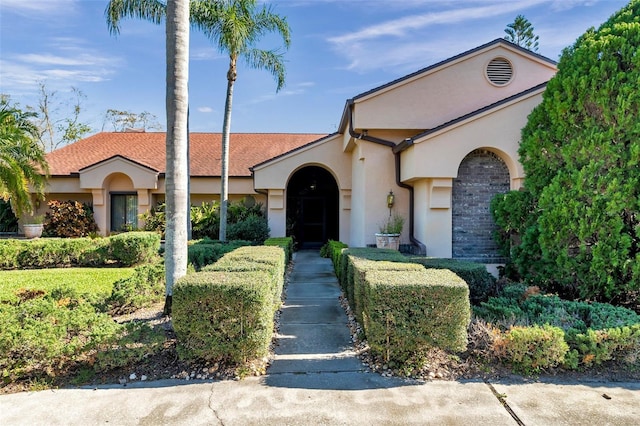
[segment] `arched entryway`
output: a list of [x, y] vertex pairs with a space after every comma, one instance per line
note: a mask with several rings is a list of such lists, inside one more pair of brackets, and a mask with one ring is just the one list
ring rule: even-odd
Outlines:
[[339, 233], [338, 196], [338, 186], [333, 176], [326, 169], [316, 166], [307, 166], [295, 172], [290, 179], [287, 188], [287, 235], [293, 236], [299, 248], [318, 248], [329, 239], [338, 240]]
[[465, 157], [459, 166], [458, 175], [453, 181], [452, 198], [452, 252], [454, 258], [462, 258], [491, 261], [501, 256], [493, 237], [496, 227], [490, 212], [490, 201], [496, 194], [507, 192], [510, 188], [510, 180], [509, 171], [504, 161], [494, 153], [480, 149], [472, 152]]

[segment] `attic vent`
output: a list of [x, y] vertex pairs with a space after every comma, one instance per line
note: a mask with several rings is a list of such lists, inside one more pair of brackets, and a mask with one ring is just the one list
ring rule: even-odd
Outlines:
[[513, 76], [513, 69], [512, 65], [509, 61], [504, 58], [493, 58], [489, 63], [486, 70], [486, 74], [491, 83], [498, 86], [503, 86], [509, 83]]

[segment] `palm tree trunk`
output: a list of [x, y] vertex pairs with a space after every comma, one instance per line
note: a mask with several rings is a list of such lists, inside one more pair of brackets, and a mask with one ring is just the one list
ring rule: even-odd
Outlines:
[[233, 91], [236, 73], [235, 65], [235, 61], [232, 57], [228, 74], [228, 81], [225, 104], [225, 108], [222, 139], [222, 153], [221, 176], [220, 215], [219, 241], [226, 241], [228, 196], [228, 178], [229, 156], [230, 133]]
[[189, 31], [189, 0], [168, 0], [167, 5], [166, 38], [166, 59], [167, 63], [166, 90], [167, 131], [166, 136], [166, 215], [167, 219], [165, 248], [166, 288], [166, 296], [164, 310], [164, 315], [170, 315], [174, 282], [186, 274], [187, 264], [187, 231], [188, 191], [188, 87]]

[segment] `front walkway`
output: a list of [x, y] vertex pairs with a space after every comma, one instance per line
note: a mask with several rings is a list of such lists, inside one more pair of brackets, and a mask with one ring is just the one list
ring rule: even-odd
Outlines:
[[268, 375], [281, 374], [305, 374], [351, 372], [360, 372], [364, 370], [362, 364], [353, 352], [350, 333], [347, 324], [347, 317], [339, 301], [340, 289], [331, 260], [319, 257], [318, 251], [301, 251], [296, 253], [294, 264], [286, 291], [286, 297], [280, 320], [280, 326], [274, 360], [268, 371]]

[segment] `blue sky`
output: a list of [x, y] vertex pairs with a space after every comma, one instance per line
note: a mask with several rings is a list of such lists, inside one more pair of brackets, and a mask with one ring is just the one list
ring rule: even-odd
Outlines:
[[[270, 0], [275, 12], [287, 18], [292, 31], [292, 45], [286, 55], [287, 85], [278, 93], [272, 76], [266, 71], [251, 70], [241, 64], [234, 94], [232, 132], [289, 132], [330, 133], [336, 131], [346, 100], [360, 93], [505, 35], [504, 28], [522, 13], [533, 25], [540, 38], [539, 53], [554, 60], [590, 26], [597, 27], [626, 4], [625, 0]], [[107, 0], [0, 0], [0, 91], [22, 106], [38, 104], [38, 82], [42, 81], [63, 100], [73, 85], [86, 95], [82, 119], [98, 131], [103, 127], [105, 111], [110, 108], [135, 112], [147, 111], [157, 116], [161, 124], [165, 123], [165, 75], [164, 26], [130, 19], [124, 20], [119, 37], [110, 36], [103, 16]], [[221, 132], [228, 59], [217, 51], [202, 34], [192, 29], [190, 51], [190, 125], [192, 131]], [[262, 48], [277, 48], [277, 38], [265, 38]]]

